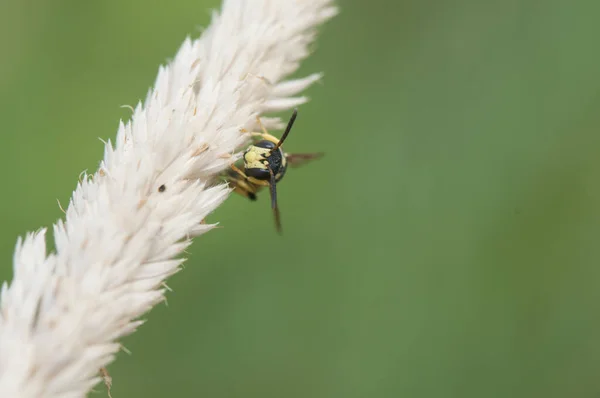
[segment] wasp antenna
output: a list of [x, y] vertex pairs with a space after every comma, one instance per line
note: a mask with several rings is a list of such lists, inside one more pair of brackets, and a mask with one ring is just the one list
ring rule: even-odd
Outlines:
[[292, 127], [297, 116], [297, 112], [298, 112], [297, 108], [295, 109], [294, 109], [293, 113], [281, 138], [277, 144], [272, 150], [273, 151], [277, 150], [283, 143], [287, 137]]
[[270, 181], [269, 185], [271, 197], [271, 206], [273, 210], [275, 219], [276, 227], [279, 234], [282, 234], [282, 229], [280, 215], [277, 202], [276, 180], [275, 175], [269, 167], [270, 177]]

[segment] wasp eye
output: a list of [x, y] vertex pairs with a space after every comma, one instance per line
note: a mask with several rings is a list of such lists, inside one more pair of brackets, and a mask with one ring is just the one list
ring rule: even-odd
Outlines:
[[258, 180], [268, 180], [270, 177], [270, 173], [268, 169], [266, 168], [248, 168], [244, 170], [246, 171], [245, 172], [248, 177], [252, 177]]
[[272, 149], [275, 147], [275, 143], [272, 142], [267, 140], [261, 140], [255, 144], [256, 147], [268, 149]]

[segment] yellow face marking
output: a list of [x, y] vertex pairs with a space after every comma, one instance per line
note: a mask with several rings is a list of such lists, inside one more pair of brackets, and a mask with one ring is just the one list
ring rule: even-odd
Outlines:
[[251, 146], [248, 150], [244, 155], [245, 168], [254, 168], [265, 169], [267, 164], [266, 159], [270, 154], [270, 150], [266, 148], [262, 148], [254, 146]]

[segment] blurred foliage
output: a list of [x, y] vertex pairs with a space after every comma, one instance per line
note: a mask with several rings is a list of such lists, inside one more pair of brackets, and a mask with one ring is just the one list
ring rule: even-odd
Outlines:
[[[324, 160], [290, 172], [279, 188], [285, 236], [276, 236], [265, 196], [254, 204], [234, 196], [211, 217], [224, 225], [195, 242], [184, 272], [170, 279], [169, 306], [159, 306], [148, 315], [149, 323], [123, 342], [133, 355], [122, 354], [109, 369], [114, 379], [113, 397], [346, 397], [596, 397], [600, 392], [600, 102], [599, 3], [585, 0], [425, 1], [341, 0], [342, 14], [324, 28], [315, 55], [304, 64], [299, 75], [324, 70], [325, 82], [310, 89], [312, 101], [301, 108], [297, 124], [287, 144], [288, 151], [326, 151]], [[10, 279], [13, 246], [18, 235], [50, 224], [62, 216], [55, 199], [66, 204], [81, 170], [95, 170], [103, 152], [98, 138], [113, 138], [119, 119], [130, 115], [118, 105], [135, 103], [154, 81], [158, 65], [174, 54], [184, 37], [209, 22], [208, 8], [218, 6], [217, 1], [178, 0], [157, 5], [140, 0], [85, 2], [70, 0], [0, 1], [0, 118], [3, 132], [0, 159], [3, 181], [0, 279]]]

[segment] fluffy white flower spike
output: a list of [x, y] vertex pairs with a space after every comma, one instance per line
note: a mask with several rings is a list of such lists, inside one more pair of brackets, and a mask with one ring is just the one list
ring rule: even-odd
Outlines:
[[[318, 74], [295, 80], [282, 82], [308, 54], [317, 26], [337, 13], [331, 0], [225, 0], [221, 13], [215, 13], [209, 26], [198, 40], [186, 40], [171, 63], [160, 69], [154, 88], [134, 111], [131, 122], [120, 125], [115, 143], [106, 143], [104, 159], [95, 175], [82, 177], [66, 211], [66, 222], [60, 221], [53, 227], [57, 253], [46, 254], [45, 229], [29, 234], [17, 243], [14, 259], [14, 277], [11, 285], [3, 284], [0, 299], [0, 398], [41, 397], [83, 397], [99, 380], [99, 369], [112, 361], [119, 348], [118, 339], [133, 332], [141, 323], [137, 319], [164, 298], [163, 284], [166, 278], [177, 271], [183, 260], [175, 259], [190, 242], [190, 237], [210, 230], [214, 226], [201, 223], [229, 194], [227, 186], [210, 187], [210, 181], [236, 158], [235, 151], [248, 140], [240, 129], [255, 129], [256, 115], [288, 109], [307, 101], [300, 93], [319, 78]], [[268, 118], [263, 123], [268, 127], [280, 127], [280, 120]]]

